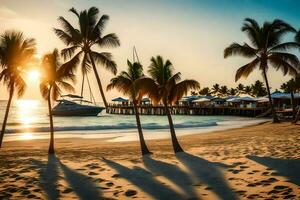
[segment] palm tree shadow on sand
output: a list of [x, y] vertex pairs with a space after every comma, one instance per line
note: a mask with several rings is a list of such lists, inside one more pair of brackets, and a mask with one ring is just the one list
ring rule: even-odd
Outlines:
[[47, 196], [49, 200], [54, 200], [59, 199], [58, 181], [59, 177], [58, 165], [58, 161], [55, 155], [48, 155], [48, 160], [47, 164], [38, 160], [33, 159], [32, 161], [35, 167], [39, 168], [38, 174], [39, 172], [40, 183], [40, 187], [45, 191]]
[[176, 200], [183, 199], [182, 196], [177, 193], [177, 192], [166, 186], [154, 179], [153, 175], [149, 172], [139, 167], [135, 167], [131, 169], [110, 160], [103, 158], [102, 161], [108, 165], [110, 167], [116, 170], [121, 176], [121, 177], [126, 179], [130, 182], [135, 185], [139, 188], [144, 192], [150, 195], [155, 199], [169, 199]]
[[226, 200], [233, 200], [237, 199], [236, 195], [235, 194], [230, 187], [226, 181], [222, 173], [219, 168], [220, 167], [228, 167], [228, 166], [222, 163], [211, 162], [202, 158], [189, 154], [185, 152], [179, 152], [181, 153], [176, 153], [176, 155], [177, 159], [185, 165], [192, 174], [196, 181], [200, 183], [208, 185], [216, 195], [220, 198]]
[[300, 159], [293, 159], [295, 160], [289, 159], [284, 159], [267, 157], [249, 156], [247, 156], [247, 158], [265, 166], [266, 166], [277, 171], [278, 175], [288, 178], [288, 181], [297, 185], [300, 186], [300, 171], [299, 173], [300, 165]]
[[59, 161], [60, 166], [63, 172], [64, 172], [65, 178], [66, 180], [80, 199], [85, 200], [95, 200], [102, 199], [101, 196], [100, 190], [97, 187], [92, 181], [90, 181], [89, 177], [77, 172], [74, 170], [68, 167], [61, 162]]
[[143, 162], [145, 167], [151, 172], [156, 175], [160, 175], [163, 176], [169, 180], [176, 185], [184, 192], [188, 199], [200, 199], [195, 191], [193, 187], [193, 181], [187, 173], [182, 170], [177, 166], [172, 164], [156, 160], [155, 160], [150, 156], [152, 155], [145, 155], [147, 156], [143, 156]]

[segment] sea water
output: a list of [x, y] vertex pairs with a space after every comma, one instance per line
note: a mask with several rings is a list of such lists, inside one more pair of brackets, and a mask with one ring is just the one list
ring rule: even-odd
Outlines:
[[[138, 140], [135, 117], [134, 115], [118, 115], [106, 114], [104, 110], [102, 113], [95, 117], [58, 117], [54, 116], [54, 129], [56, 138], [66, 138], [70, 137], [79, 138], [104, 138], [109, 141], [129, 141]], [[12, 102], [6, 128], [5, 141], [36, 139], [43, 139], [49, 137], [49, 120], [47, 102], [40, 100], [17, 100]], [[266, 121], [266, 119], [260, 119], [240, 117], [230, 116], [206, 116], [184, 115], [174, 115], [173, 118], [175, 128], [178, 135], [194, 134], [240, 127], [257, 124]], [[141, 121], [146, 139], [160, 139], [169, 137], [169, 128], [168, 121], [166, 116], [157, 116], [141, 115]], [[7, 101], [0, 101], [0, 124], [2, 127], [2, 122], [4, 117]]]

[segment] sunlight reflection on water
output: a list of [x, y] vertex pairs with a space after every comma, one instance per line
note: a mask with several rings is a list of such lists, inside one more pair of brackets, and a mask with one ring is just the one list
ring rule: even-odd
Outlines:
[[40, 103], [38, 100], [17, 100], [16, 102], [17, 118], [25, 132], [20, 135], [20, 139], [28, 140], [33, 139], [33, 135], [30, 132], [31, 127], [38, 121], [36, 114], [37, 110], [39, 109]]

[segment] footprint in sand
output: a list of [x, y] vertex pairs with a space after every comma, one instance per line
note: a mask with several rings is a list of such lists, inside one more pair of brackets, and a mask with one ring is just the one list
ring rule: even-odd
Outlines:
[[106, 186], [111, 187], [115, 184], [112, 182], [108, 182], [107, 181]]
[[98, 173], [93, 172], [89, 172], [88, 175], [93, 176], [98, 175]]

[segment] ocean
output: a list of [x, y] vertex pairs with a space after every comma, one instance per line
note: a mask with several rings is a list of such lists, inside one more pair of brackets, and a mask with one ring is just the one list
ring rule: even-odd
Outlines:
[[[106, 114], [104, 110], [98, 117], [54, 117], [55, 137], [60, 138], [76, 137], [77, 138], [104, 138], [109, 141], [129, 141], [138, 140], [135, 117], [134, 115], [118, 115]], [[12, 103], [8, 120], [4, 141], [39, 139], [49, 138], [49, 122], [47, 102], [38, 100], [15, 100]], [[266, 121], [266, 119], [260, 119], [240, 117], [230, 116], [201, 116], [179, 115], [174, 115], [173, 119], [177, 134], [181, 135], [201, 133], [232, 128], [237, 128], [260, 123]], [[146, 139], [160, 139], [169, 137], [168, 121], [166, 116], [151, 116], [141, 115], [141, 121]], [[0, 125], [2, 126], [3, 119], [6, 107], [7, 101], [0, 101]]]

